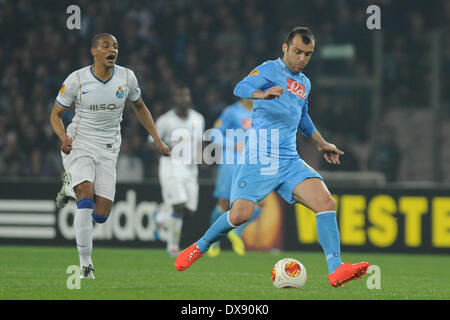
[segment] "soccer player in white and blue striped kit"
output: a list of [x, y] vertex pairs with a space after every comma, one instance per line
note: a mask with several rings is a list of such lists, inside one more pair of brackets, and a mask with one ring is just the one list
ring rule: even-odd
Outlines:
[[[136, 76], [132, 70], [115, 64], [118, 56], [118, 43], [115, 37], [108, 33], [103, 33], [92, 38], [91, 51], [94, 61], [93, 65], [77, 70], [70, 74], [62, 85], [51, 112], [50, 119], [53, 130], [62, 143], [61, 152], [66, 178], [57, 198], [57, 207], [63, 207], [70, 196], [76, 199], [77, 209], [74, 220], [77, 247], [79, 255], [82, 277], [93, 279], [94, 265], [91, 258], [93, 238], [93, 221], [104, 224], [109, 216], [115, 196], [116, 174], [116, 165], [121, 143], [120, 123], [126, 99], [130, 101], [137, 118], [153, 138], [163, 155], [170, 155], [170, 150], [159, 137], [151, 115], [143, 100]], [[66, 131], [60, 118], [75, 103], [75, 115]]]

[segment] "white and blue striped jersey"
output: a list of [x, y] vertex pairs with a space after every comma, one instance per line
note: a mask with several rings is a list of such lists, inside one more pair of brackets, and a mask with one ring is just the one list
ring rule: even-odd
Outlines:
[[137, 79], [133, 71], [121, 66], [115, 65], [111, 79], [104, 82], [95, 76], [91, 65], [75, 71], [69, 75], [63, 84], [56, 99], [57, 103], [68, 109], [74, 102], [75, 106], [75, 115], [72, 120], [71, 124], [67, 127], [67, 134], [72, 138], [74, 147], [79, 143], [89, 143], [117, 151], [121, 144], [120, 124], [126, 99], [132, 101], [136, 101], [140, 98], [141, 94]]

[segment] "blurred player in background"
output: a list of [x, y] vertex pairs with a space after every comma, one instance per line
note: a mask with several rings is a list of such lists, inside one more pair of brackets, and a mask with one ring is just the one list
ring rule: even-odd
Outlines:
[[[253, 101], [250, 99], [243, 99], [225, 108], [223, 112], [215, 122], [214, 127], [220, 130], [223, 135], [223, 149], [221, 163], [219, 164], [214, 192], [213, 196], [218, 200], [216, 206], [211, 213], [210, 221], [211, 225], [224, 213], [230, 209], [230, 204], [229, 200], [231, 190], [233, 173], [237, 163], [237, 158], [235, 154], [243, 151], [245, 145], [245, 141], [234, 141], [234, 135], [230, 144], [226, 142], [226, 129], [241, 129], [246, 130], [251, 127], [251, 118], [253, 107]], [[249, 221], [230, 231], [227, 236], [231, 242], [233, 250], [239, 255], [245, 255], [245, 245], [242, 239], [242, 235], [243, 231], [248, 224], [259, 216], [261, 212], [260, 206], [256, 205], [254, 213]], [[217, 257], [221, 253], [220, 242], [217, 241], [212, 244], [207, 253], [211, 257]], [[232, 152], [233, 164], [226, 163], [226, 152]]]
[[[118, 42], [112, 34], [102, 33], [92, 38], [91, 51], [94, 64], [72, 72], [63, 83], [51, 112], [50, 120], [53, 130], [61, 141], [62, 159], [66, 174], [63, 180], [63, 186], [57, 197], [57, 207], [63, 207], [71, 196], [75, 198], [77, 207], [74, 222], [76, 237], [76, 243], [79, 254], [82, 277], [94, 279], [94, 267], [91, 256], [93, 244], [93, 220], [98, 223], [103, 223], [107, 220], [113, 205], [116, 181], [116, 165], [121, 143], [120, 124], [126, 99], [130, 101], [137, 118], [153, 138], [162, 154], [166, 156], [170, 155], [170, 150], [159, 137], [151, 115], [141, 97], [141, 92], [134, 71], [115, 64], [118, 56]], [[61, 119], [64, 113], [71, 107], [75, 103], [75, 115], [66, 132]]]
[[[173, 149], [173, 157], [160, 157], [159, 168], [159, 177], [163, 200], [167, 204], [172, 205], [172, 211], [167, 218], [161, 217], [165, 213], [157, 212], [155, 219], [157, 223], [166, 222], [168, 228], [167, 253], [174, 258], [179, 254], [179, 250], [183, 221], [183, 217], [187, 214], [192, 214], [196, 212], [198, 204], [199, 191], [197, 163], [201, 163], [202, 149], [202, 140], [205, 124], [204, 117], [192, 108], [192, 101], [191, 92], [188, 86], [184, 84], [179, 84], [174, 88], [173, 101], [173, 108], [158, 118], [156, 122], [156, 126], [162, 140]], [[184, 159], [174, 159], [178, 156]]]
[[[205, 253], [213, 243], [241, 224], [249, 220], [257, 203], [275, 189], [288, 203], [302, 203], [316, 213], [316, 220], [319, 242], [323, 248], [328, 266], [328, 278], [331, 286], [338, 287], [365, 274], [369, 266], [367, 262], [354, 264], [342, 262], [340, 256], [340, 237], [336, 219], [336, 208], [335, 203], [321, 176], [301, 159], [297, 151], [296, 136], [298, 130], [310, 140], [329, 163], [340, 164], [339, 156], [343, 154], [335, 145], [327, 142], [316, 129], [308, 113], [308, 96], [311, 89], [311, 82], [302, 72], [308, 63], [315, 48], [315, 38], [307, 27], [297, 27], [290, 31], [282, 45], [283, 57], [276, 60], [269, 60], [257, 67], [235, 87], [234, 92], [238, 97], [255, 99], [252, 117], [252, 126], [258, 136], [258, 152], [250, 143], [246, 144], [245, 153], [251, 156], [263, 152], [264, 159], [276, 160], [277, 167], [268, 174], [263, 174], [265, 167], [260, 156], [257, 164], [239, 164], [233, 179], [233, 187], [230, 198], [231, 210], [221, 215], [199, 240], [180, 253], [175, 262], [175, 267], [181, 271], [187, 268]], [[278, 140], [262, 136], [268, 130], [278, 132]], [[274, 145], [275, 151], [261, 150], [261, 144]]]

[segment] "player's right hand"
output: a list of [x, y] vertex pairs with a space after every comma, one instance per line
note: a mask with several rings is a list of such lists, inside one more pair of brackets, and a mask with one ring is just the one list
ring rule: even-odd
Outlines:
[[160, 141], [160, 144], [159, 142], [158, 147], [161, 152], [164, 156], [170, 156], [171, 154], [170, 148], [162, 141]]
[[271, 100], [275, 98], [279, 98], [284, 91], [284, 89], [280, 86], [273, 86], [265, 91], [263, 95], [263, 99], [267, 100]]
[[72, 148], [72, 139], [68, 136], [64, 138], [62, 144], [61, 149], [65, 154], [69, 154], [71, 152]]

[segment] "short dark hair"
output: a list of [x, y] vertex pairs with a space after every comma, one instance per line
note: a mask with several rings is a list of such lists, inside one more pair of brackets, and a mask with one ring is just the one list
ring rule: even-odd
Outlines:
[[114, 37], [112, 34], [108, 33], [102, 33], [95, 35], [92, 40], [91, 43], [91, 48], [95, 48], [99, 45], [98, 44], [99, 39], [105, 36], [109, 36]]
[[315, 45], [316, 41], [316, 40], [313, 34], [308, 27], [299, 26], [294, 28], [289, 32], [284, 41], [288, 46], [292, 43], [293, 39], [296, 35], [301, 35], [302, 39], [305, 44], [309, 44], [312, 41]]
[[189, 89], [191, 92], [191, 89], [189, 83], [185, 80], [177, 80], [174, 86], [174, 87], [176, 90]]

